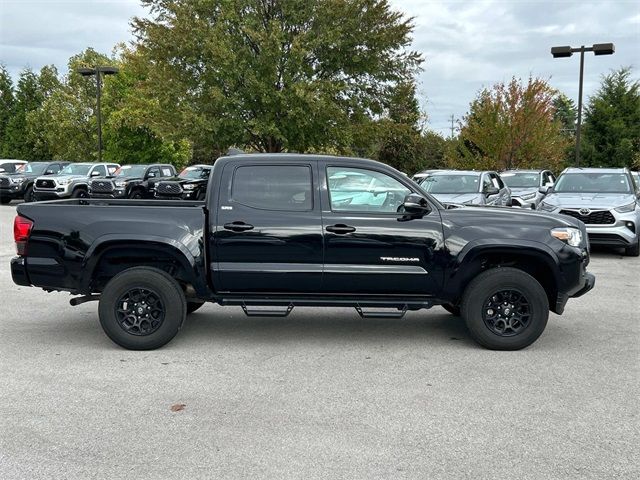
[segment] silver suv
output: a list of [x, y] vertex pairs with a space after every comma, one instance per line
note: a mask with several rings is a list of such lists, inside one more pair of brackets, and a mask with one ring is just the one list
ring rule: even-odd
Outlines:
[[551, 187], [555, 182], [555, 177], [551, 171], [547, 170], [509, 170], [500, 173], [501, 178], [511, 190], [512, 202], [511, 206], [530, 209], [536, 209], [545, 196], [539, 191], [540, 187]]
[[492, 171], [439, 170], [430, 173], [419, 182], [420, 186], [442, 203], [473, 205], [511, 206], [511, 192], [496, 172]]
[[538, 210], [568, 215], [585, 222], [591, 244], [623, 247], [627, 256], [640, 256], [640, 189], [630, 171], [625, 168], [569, 168], [564, 170], [552, 188], [541, 187], [541, 193], [547, 193]]

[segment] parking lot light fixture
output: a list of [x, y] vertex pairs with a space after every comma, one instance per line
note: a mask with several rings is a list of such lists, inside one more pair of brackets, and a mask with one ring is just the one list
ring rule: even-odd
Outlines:
[[568, 46], [557, 46], [551, 48], [551, 53], [554, 58], [563, 58], [570, 57], [575, 53], [580, 53], [580, 66], [579, 83], [578, 106], [578, 112], [576, 130], [576, 143], [575, 162], [578, 167], [580, 163], [580, 143], [582, 103], [583, 86], [584, 64], [584, 53], [592, 51], [596, 56], [605, 55], [612, 55], [615, 51], [615, 47], [613, 43], [602, 43], [600, 44], [594, 44], [590, 47], [581, 46], [576, 48]]
[[96, 76], [96, 111], [98, 135], [98, 162], [102, 162], [102, 152], [101, 111], [101, 99], [102, 75], [108, 75], [117, 74], [120, 70], [114, 66], [97, 66], [93, 68], [85, 67], [77, 68], [76, 72], [83, 76]]

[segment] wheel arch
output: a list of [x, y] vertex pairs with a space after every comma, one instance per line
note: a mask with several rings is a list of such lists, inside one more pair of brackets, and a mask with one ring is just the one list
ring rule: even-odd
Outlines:
[[173, 239], [155, 236], [133, 236], [129, 235], [125, 238], [111, 235], [107, 235], [97, 241], [88, 249], [83, 266], [83, 277], [81, 283], [89, 292], [101, 291], [109, 280], [122, 271], [132, 267], [141, 266], [147, 266], [157, 268], [164, 271], [175, 278], [181, 284], [187, 295], [199, 298], [208, 298], [210, 294], [206, 280], [206, 274], [204, 259], [200, 256], [196, 256], [184, 245]]
[[537, 242], [526, 242], [514, 244], [506, 240], [496, 244], [482, 244], [470, 245], [461, 252], [450, 276], [445, 279], [445, 289], [444, 296], [455, 304], [459, 302], [466, 287], [478, 274], [493, 268], [508, 267], [517, 268], [529, 274], [539, 282], [547, 294], [551, 310], [555, 311], [560, 282], [558, 265], [559, 261], [554, 252], [545, 245]]

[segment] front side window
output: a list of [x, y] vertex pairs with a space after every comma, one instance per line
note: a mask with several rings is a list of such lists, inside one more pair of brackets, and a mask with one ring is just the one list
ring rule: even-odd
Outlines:
[[28, 174], [32, 174], [39, 175], [43, 174], [47, 166], [47, 164], [45, 163], [34, 162], [26, 164], [21, 170], [21, 173]]
[[452, 194], [475, 193], [479, 192], [479, 184], [480, 176], [477, 174], [448, 174], [434, 175], [425, 178], [423, 182], [420, 184], [423, 189], [429, 193], [434, 194]]
[[91, 173], [95, 175], [94, 171], [95, 172], [98, 172], [98, 176], [106, 176], [106, 167], [103, 165], [99, 165], [95, 167], [94, 168]]
[[356, 168], [328, 167], [327, 172], [329, 193], [332, 211], [374, 212], [381, 213], [396, 213], [406, 197], [411, 191], [398, 181], [386, 174], [371, 170]]
[[312, 183], [311, 168], [306, 165], [247, 165], [239, 167], [235, 170], [232, 183], [231, 198], [236, 202], [249, 207], [266, 210], [297, 211], [308, 211], [312, 209]]

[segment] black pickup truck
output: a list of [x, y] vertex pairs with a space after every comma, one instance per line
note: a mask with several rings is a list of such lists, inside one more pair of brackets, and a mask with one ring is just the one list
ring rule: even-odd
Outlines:
[[369, 160], [315, 155], [245, 154], [222, 157], [215, 162], [205, 202], [192, 201], [102, 200], [67, 200], [18, 205], [14, 229], [18, 255], [10, 261], [15, 284], [68, 292], [81, 296], [71, 299], [71, 305], [99, 299], [99, 318], [104, 331], [115, 343], [130, 349], [153, 349], [168, 343], [180, 329], [187, 315], [206, 302], [240, 306], [247, 315], [285, 316], [296, 306], [352, 306], [363, 317], [402, 317], [405, 312], [439, 305], [464, 318], [472, 337], [485, 348], [516, 350], [532, 344], [544, 331], [550, 310], [561, 315], [569, 298], [581, 296], [593, 287], [595, 278], [585, 270], [590, 258], [584, 223], [569, 217], [496, 207], [445, 207], [407, 177], [389, 166]]

